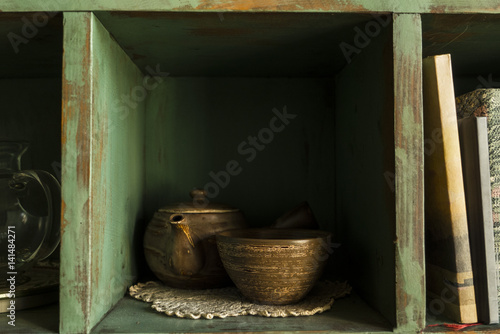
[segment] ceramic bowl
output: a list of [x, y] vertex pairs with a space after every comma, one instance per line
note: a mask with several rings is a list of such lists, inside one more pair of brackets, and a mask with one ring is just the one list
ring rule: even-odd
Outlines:
[[280, 305], [295, 303], [304, 298], [311, 289], [321, 274], [329, 255], [330, 233], [325, 231], [298, 229], [278, 229], [266, 228], [264, 229], [242, 229], [225, 231], [216, 235], [217, 245], [220, 256], [224, 266], [230, 277], [242, 294], [252, 301], [263, 304]]

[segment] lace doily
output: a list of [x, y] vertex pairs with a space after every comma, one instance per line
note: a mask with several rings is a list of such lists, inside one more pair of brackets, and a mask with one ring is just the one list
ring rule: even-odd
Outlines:
[[309, 316], [329, 310], [335, 299], [341, 298], [351, 292], [351, 287], [346, 283], [324, 281], [318, 282], [309, 294], [299, 303], [288, 305], [264, 305], [253, 303], [243, 297], [236, 287], [231, 287], [219, 289], [199, 290], [185, 290], [172, 288], [157, 282], [150, 281], [146, 283], [139, 283], [129, 288], [129, 292], [132, 297], [147, 302], [153, 303], [152, 308], [161, 313], [177, 317], [195, 319], [203, 318], [208, 319], [247, 315], [257, 315], [267, 317]]

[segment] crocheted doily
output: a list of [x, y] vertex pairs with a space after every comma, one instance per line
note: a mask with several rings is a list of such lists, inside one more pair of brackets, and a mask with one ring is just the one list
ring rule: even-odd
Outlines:
[[296, 304], [275, 306], [271, 305], [263, 305], [250, 302], [234, 287], [204, 290], [185, 290], [172, 288], [157, 282], [150, 281], [146, 283], [139, 283], [129, 288], [129, 292], [132, 297], [147, 302], [153, 303], [152, 308], [159, 312], [172, 316], [194, 319], [205, 318], [205, 319], [224, 318], [231, 316], [256, 315], [270, 317], [310, 316], [330, 309], [335, 299], [345, 296], [351, 292], [351, 287], [346, 283], [324, 281], [318, 282], [306, 298]]

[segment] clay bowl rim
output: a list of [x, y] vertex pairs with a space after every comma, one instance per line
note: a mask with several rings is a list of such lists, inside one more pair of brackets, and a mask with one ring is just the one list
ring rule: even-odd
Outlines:
[[[241, 229], [235, 229], [223, 231], [216, 234], [216, 238], [217, 242], [225, 242], [245, 244], [266, 244], [279, 245], [302, 244], [321, 240], [321, 239], [325, 240], [332, 236], [331, 232], [320, 230], [289, 228], [245, 228]], [[255, 233], [249, 236], [248, 233]], [[272, 234], [268, 237], [267, 237], [268, 233]], [[283, 234], [283, 238], [279, 236]], [[277, 237], [272, 237], [277, 234]]]

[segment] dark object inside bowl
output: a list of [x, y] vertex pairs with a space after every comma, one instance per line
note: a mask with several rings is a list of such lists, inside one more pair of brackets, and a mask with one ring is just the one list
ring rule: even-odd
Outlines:
[[244, 296], [253, 301], [263, 304], [281, 305], [295, 303], [303, 299], [312, 288], [322, 272], [329, 255], [329, 249], [331, 234], [325, 231], [298, 229], [280, 229], [264, 228], [262, 229], [242, 229], [226, 231], [217, 234], [217, 246], [224, 266], [230, 277]]

